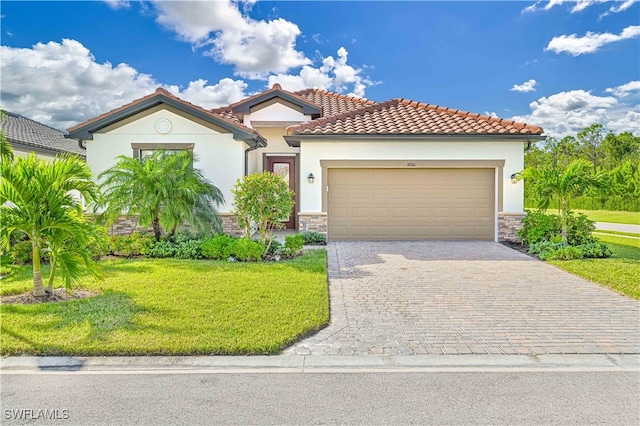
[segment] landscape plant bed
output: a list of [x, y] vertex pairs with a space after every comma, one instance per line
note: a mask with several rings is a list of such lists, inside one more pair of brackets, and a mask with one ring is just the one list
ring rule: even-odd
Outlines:
[[[1, 304], [0, 345], [2, 355], [67, 355], [71, 356], [140, 355], [273, 354], [302, 337], [326, 325], [329, 318], [328, 293], [325, 250], [311, 250], [298, 258], [274, 263], [248, 263], [196, 260], [162, 259], [119, 259], [100, 261], [107, 279], [98, 282], [87, 281], [75, 291], [98, 292], [96, 296], [80, 300], [26, 305]], [[32, 289], [31, 266], [23, 266], [0, 282], [0, 293], [5, 296], [26, 293]]]

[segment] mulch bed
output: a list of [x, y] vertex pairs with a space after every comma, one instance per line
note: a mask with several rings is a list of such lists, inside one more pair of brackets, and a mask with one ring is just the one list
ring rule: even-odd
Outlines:
[[72, 294], [68, 293], [65, 289], [61, 288], [62, 289], [57, 289], [51, 294], [41, 297], [36, 297], [30, 292], [16, 295], [4, 296], [0, 296], [0, 304], [16, 304], [27, 305], [41, 303], [56, 302], [60, 302], [83, 299], [95, 296], [99, 294], [98, 292], [78, 290], [74, 291]]
[[532, 255], [528, 253], [528, 246], [518, 242], [508, 241], [501, 241], [501, 244], [514, 250], [515, 250], [532, 257], [537, 257], [534, 255]]

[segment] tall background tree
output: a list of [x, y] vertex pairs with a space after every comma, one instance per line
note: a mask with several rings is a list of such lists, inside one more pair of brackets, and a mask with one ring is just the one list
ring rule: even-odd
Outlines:
[[[573, 208], [640, 211], [640, 198], [637, 190], [640, 186], [640, 176], [637, 172], [637, 166], [640, 162], [640, 137], [630, 132], [615, 133], [606, 131], [602, 125], [595, 124], [586, 128], [575, 137], [569, 136], [561, 138], [548, 137], [545, 141], [533, 145], [525, 152], [525, 168], [540, 168], [549, 167], [562, 172], [574, 161], [581, 159], [589, 162], [592, 172], [600, 172], [608, 176], [610, 184], [600, 188], [591, 188], [573, 201]], [[534, 207], [537, 203], [531, 185], [525, 181], [525, 203], [527, 207]], [[551, 202], [556, 207], [557, 199]]]
[[183, 151], [175, 153], [158, 150], [150, 158], [140, 159], [123, 156], [119, 156], [115, 165], [98, 176], [103, 180], [102, 185], [103, 196], [101, 205], [104, 209], [102, 217], [108, 225], [112, 223], [123, 213], [137, 215], [140, 226], [152, 226], [155, 237], [158, 241], [164, 236], [171, 238], [179, 225], [188, 224], [195, 230], [208, 235], [213, 231], [221, 231], [221, 226], [216, 207], [225, 202], [220, 190], [205, 178], [201, 171], [193, 167], [194, 158], [191, 151]]
[[[9, 248], [13, 239], [23, 235], [31, 243], [32, 253], [34, 296], [40, 297], [51, 291], [55, 276], [58, 271], [69, 288], [87, 272], [100, 277], [99, 270], [91, 258], [91, 248], [100, 238], [100, 232], [94, 225], [88, 222], [82, 211], [82, 203], [78, 193], [88, 202], [94, 202], [98, 197], [98, 189], [85, 162], [74, 156], [64, 156], [55, 158], [50, 164], [39, 159], [33, 153], [26, 157], [17, 157], [11, 161], [5, 156], [0, 166], [2, 174], [0, 181], [0, 244], [5, 249]], [[44, 250], [49, 252], [52, 265], [46, 290], [44, 289], [41, 265], [41, 256]]]

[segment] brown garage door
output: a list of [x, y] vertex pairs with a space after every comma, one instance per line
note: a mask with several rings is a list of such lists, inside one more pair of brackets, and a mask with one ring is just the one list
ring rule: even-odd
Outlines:
[[346, 169], [334, 168], [329, 170], [328, 212], [329, 238], [335, 240], [494, 240], [495, 209], [494, 169]]

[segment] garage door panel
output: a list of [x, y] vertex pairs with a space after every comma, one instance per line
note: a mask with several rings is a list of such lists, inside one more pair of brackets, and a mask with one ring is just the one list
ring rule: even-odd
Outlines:
[[328, 215], [329, 237], [336, 240], [364, 240], [368, 239], [391, 240], [439, 239], [481, 239], [490, 240], [494, 239], [495, 212], [494, 169], [329, 169]]

